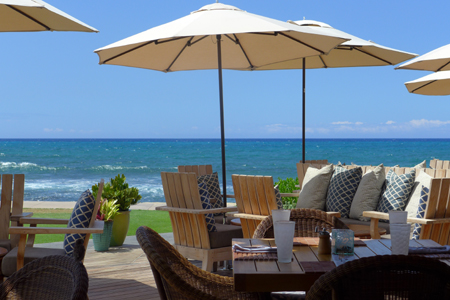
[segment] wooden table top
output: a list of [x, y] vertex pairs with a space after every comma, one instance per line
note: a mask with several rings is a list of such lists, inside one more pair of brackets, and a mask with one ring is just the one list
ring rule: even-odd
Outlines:
[[[308, 291], [312, 285], [320, 276], [338, 266], [348, 261], [370, 256], [391, 254], [391, 239], [381, 239], [379, 240], [364, 240], [366, 246], [359, 246], [354, 248], [354, 255], [337, 255], [333, 254], [319, 255], [317, 246], [294, 246], [293, 253], [293, 261], [290, 263], [280, 263], [276, 260], [233, 260], [235, 291], [260, 292], [285, 291]], [[243, 246], [275, 246], [274, 239], [233, 239], [233, 244], [239, 244]], [[410, 247], [435, 247], [441, 245], [431, 240], [410, 240]], [[449, 264], [450, 260], [444, 260]]]

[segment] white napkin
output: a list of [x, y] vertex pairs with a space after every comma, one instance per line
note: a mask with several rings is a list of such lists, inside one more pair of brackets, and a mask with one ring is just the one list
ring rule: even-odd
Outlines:
[[253, 246], [248, 247], [244, 247], [240, 245], [236, 244], [234, 245], [233, 246], [233, 250], [238, 253], [276, 253], [278, 248], [261, 246], [257, 246], [251, 247]]
[[409, 254], [443, 254], [450, 253], [450, 246], [446, 245], [448, 246], [429, 247], [409, 247]]

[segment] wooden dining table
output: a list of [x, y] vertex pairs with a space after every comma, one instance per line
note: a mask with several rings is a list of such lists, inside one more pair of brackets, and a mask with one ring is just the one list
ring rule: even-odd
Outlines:
[[[308, 291], [313, 284], [320, 276], [346, 262], [364, 257], [380, 255], [390, 255], [391, 239], [365, 240], [355, 242], [354, 255], [318, 254], [318, 238], [296, 238], [297, 243], [294, 243], [293, 254], [293, 258], [291, 263], [280, 263], [275, 259], [268, 258], [263, 255], [257, 259], [249, 258], [243, 260], [234, 253], [233, 258], [233, 267], [235, 290], [245, 292], [301, 291]], [[269, 246], [274, 247], [275, 243], [273, 239], [233, 239], [233, 244], [238, 244], [242, 246]], [[442, 246], [431, 240], [410, 240], [410, 247], [435, 247]], [[450, 258], [440, 260], [450, 265]]]

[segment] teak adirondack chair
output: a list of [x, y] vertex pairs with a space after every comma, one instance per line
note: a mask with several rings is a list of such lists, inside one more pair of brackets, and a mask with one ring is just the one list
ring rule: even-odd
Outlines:
[[[27, 243], [27, 235], [29, 240], [34, 241], [35, 234], [86, 234], [86, 237], [84, 241], [84, 246], [86, 249], [89, 242], [90, 234], [95, 233], [103, 233], [103, 229], [104, 225], [103, 221], [96, 220], [96, 217], [100, 202], [104, 184], [103, 178], [98, 185], [98, 193], [95, 202], [93, 214], [89, 224], [89, 228], [77, 228], [45, 227], [36, 227], [37, 224], [68, 224], [69, 220], [61, 219], [34, 218], [24, 217], [20, 218], [19, 225], [30, 224], [30, 227], [11, 226], [9, 230], [9, 234], [15, 234], [20, 235], [17, 252], [17, 271], [23, 267], [24, 263], [25, 252], [33, 246]], [[52, 255], [51, 250], [53, 249], [49, 249], [49, 255]]]
[[2, 185], [1, 192], [0, 219], [0, 246], [8, 250], [8, 251], [17, 246], [19, 239], [19, 235], [9, 235], [8, 230], [10, 226], [19, 226], [18, 222], [20, 218], [32, 216], [32, 213], [23, 213], [24, 190], [25, 174], [17, 174], [13, 175], [9, 174], [4, 174], [0, 176], [0, 181]]
[[[442, 245], [450, 245], [450, 178], [432, 178], [431, 183], [429, 197], [425, 212], [424, 218], [408, 218], [407, 222], [422, 224], [420, 239], [431, 239]], [[390, 216], [386, 213], [371, 211], [363, 212], [363, 216], [371, 218], [371, 237], [374, 239], [379, 239], [380, 237], [378, 233], [378, 223], [380, 219], [388, 220]]]
[[450, 160], [442, 160], [434, 159], [430, 161], [430, 168], [437, 169], [450, 169]]
[[[217, 248], [212, 247], [209, 234], [207, 227], [205, 215], [212, 213], [224, 213], [237, 210], [235, 207], [228, 208], [208, 209], [203, 209], [198, 188], [197, 177], [195, 173], [177, 172], [179, 173], [162, 172], [161, 175], [164, 193], [167, 206], [158, 207], [155, 209], [169, 212], [173, 230], [175, 247], [184, 257], [200, 260], [202, 261], [202, 269], [208, 271], [212, 271], [214, 262], [232, 259], [231, 240], [230, 241], [230, 246]], [[229, 225], [222, 225], [225, 226], [235, 226]]]

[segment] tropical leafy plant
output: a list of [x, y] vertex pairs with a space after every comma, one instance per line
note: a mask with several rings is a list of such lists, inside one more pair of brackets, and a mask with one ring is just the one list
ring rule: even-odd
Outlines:
[[[283, 180], [282, 178], [278, 177], [278, 181], [273, 184], [278, 186], [280, 193], [291, 193], [295, 190], [300, 188], [295, 188], [295, 186], [300, 184], [298, 178], [292, 179], [294, 178], [289, 178], [289, 177]], [[292, 209], [296, 207], [297, 202], [298, 198], [294, 197], [282, 197], [283, 207], [285, 209]]]
[[[115, 178], [111, 178], [109, 182], [105, 183], [102, 194], [102, 198], [105, 198], [111, 200], [117, 200], [117, 204], [119, 205], [119, 211], [125, 211], [129, 210], [130, 206], [136, 204], [142, 197], [139, 193], [138, 189], [134, 187], [129, 187], [128, 183], [126, 183], [126, 178], [123, 173], [122, 175], [118, 174]], [[98, 184], [92, 186], [92, 193], [95, 198], [98, 191]]]
[[114, 200], [102, 199], [100, 203], [100, 204], [96, 219], [98, 220], [107, 221], [113, 221], [114, 217], [118, 214], [119, 209], [119, 205], [117, 204], [117, 200]]

